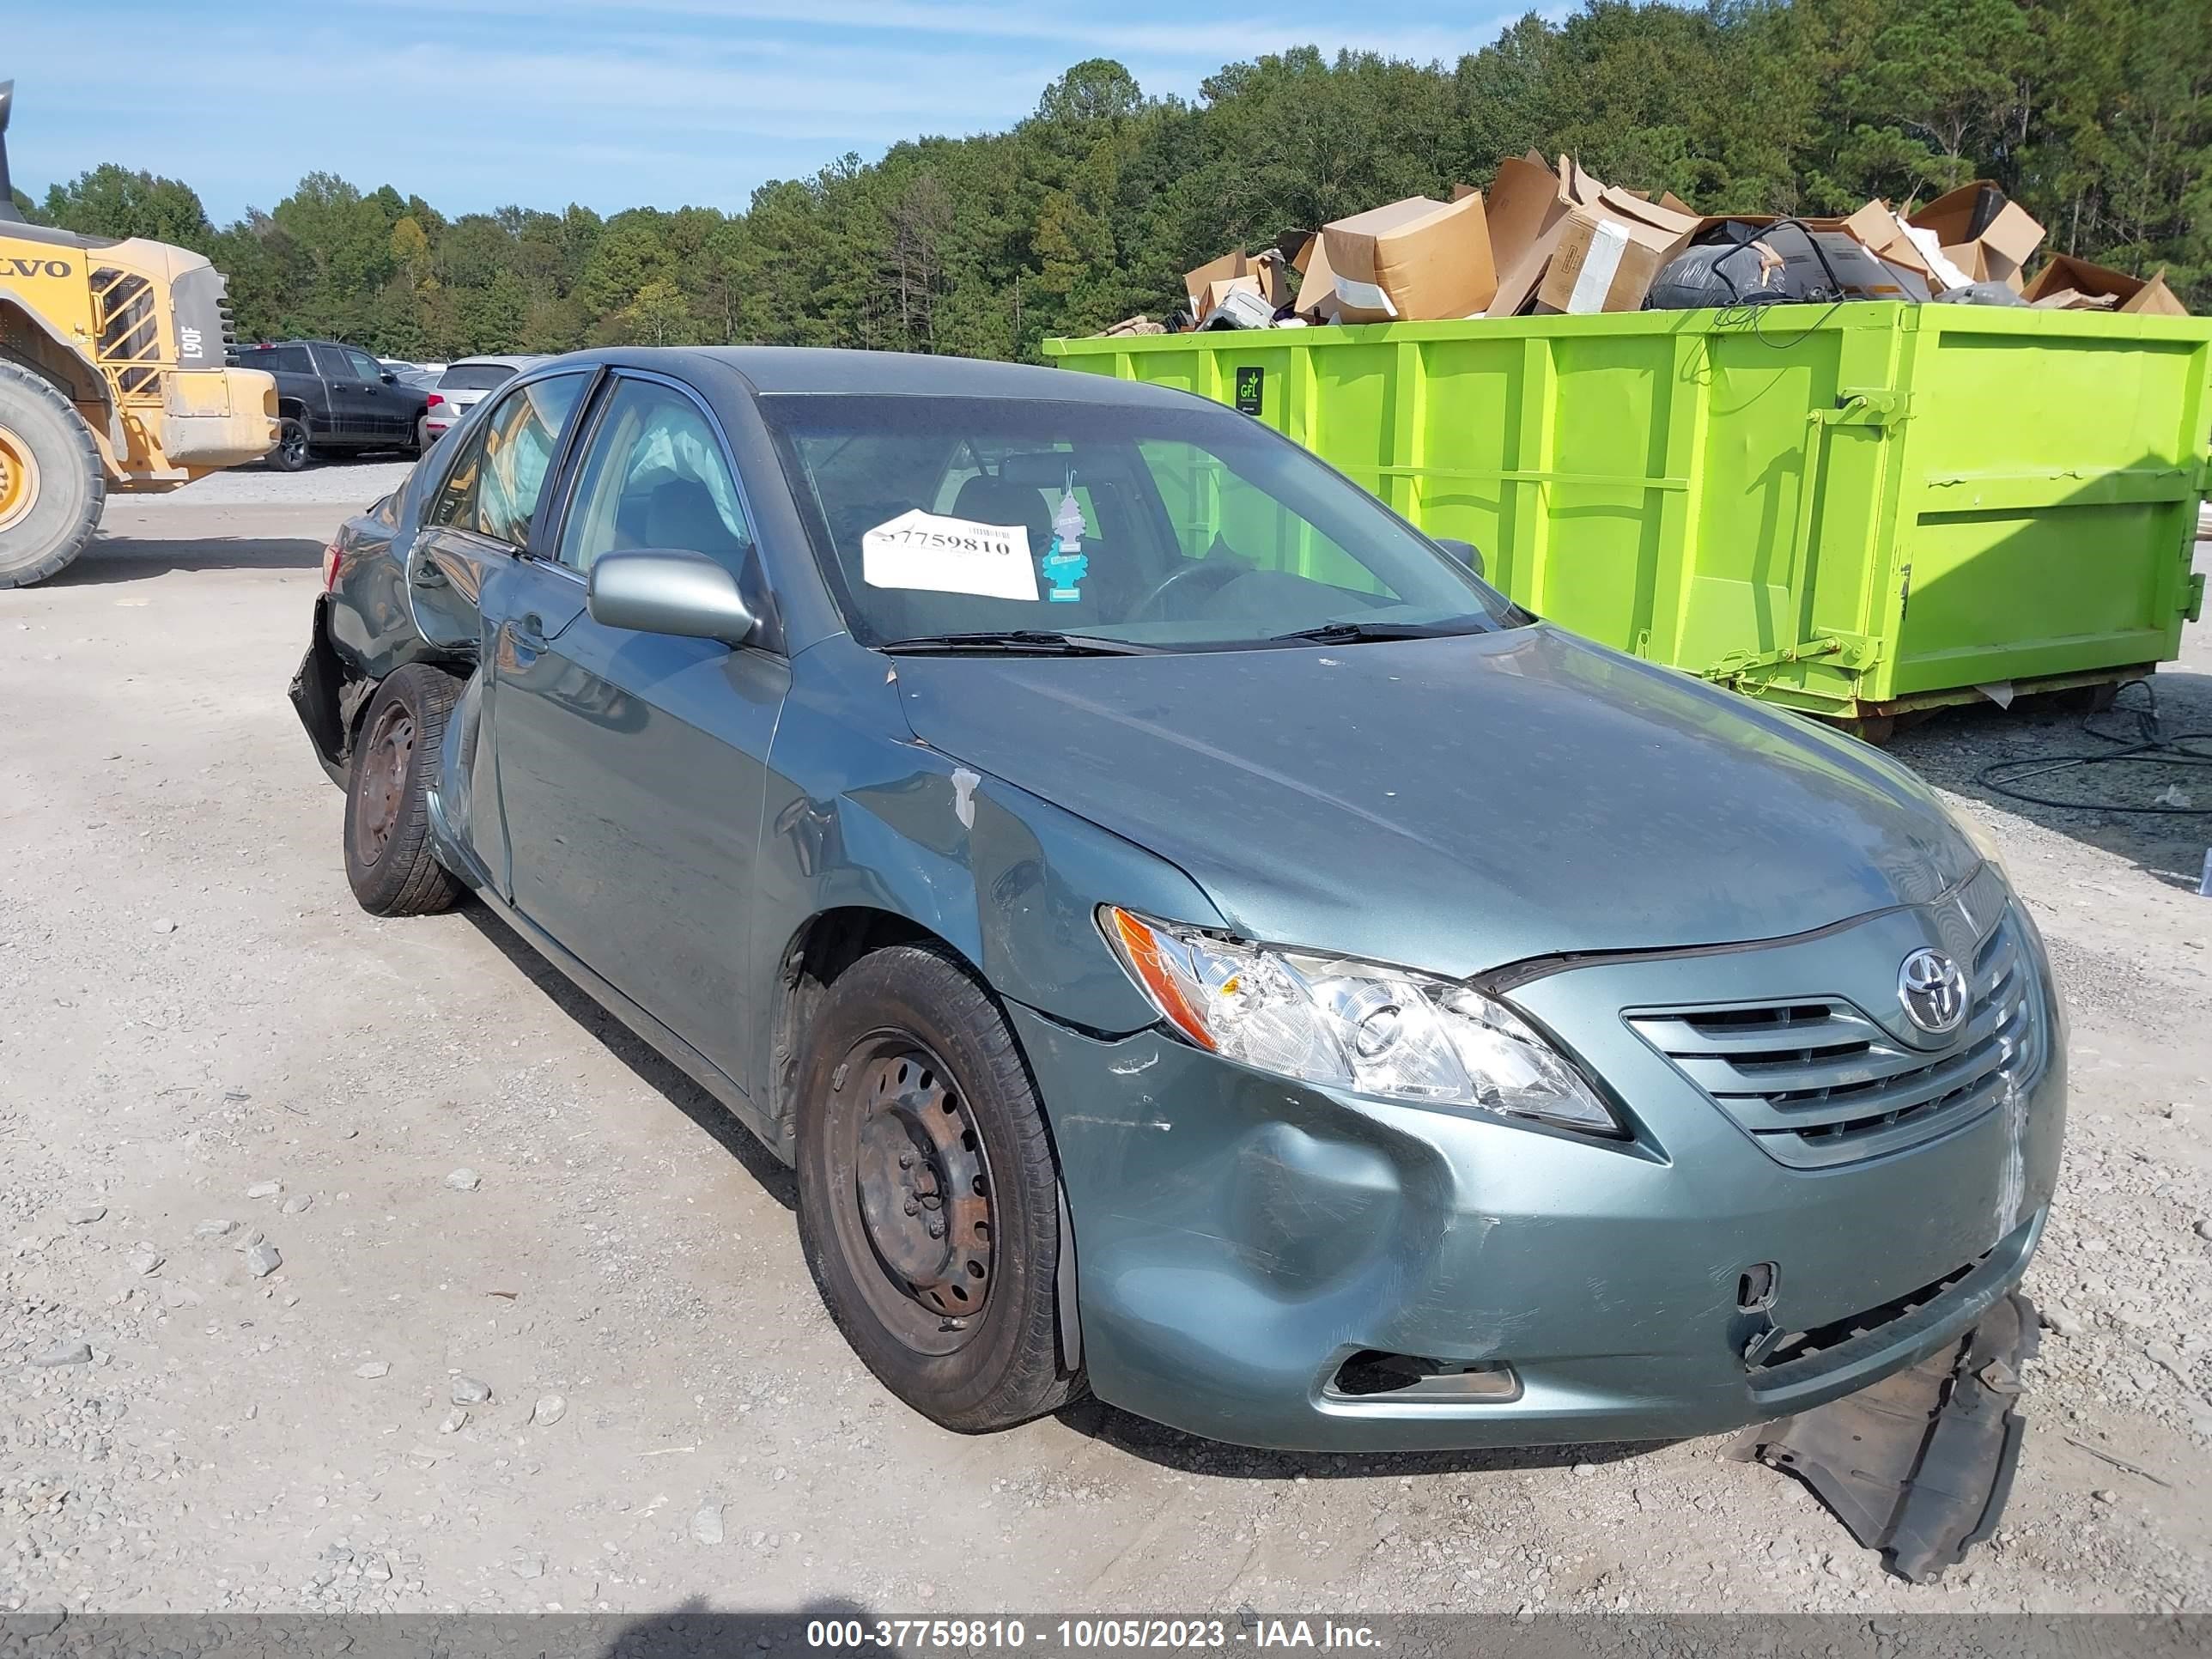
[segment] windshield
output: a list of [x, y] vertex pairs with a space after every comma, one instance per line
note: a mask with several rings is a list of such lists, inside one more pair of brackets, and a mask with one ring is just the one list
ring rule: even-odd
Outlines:
[[1337, 626], [1346, 639], [1495, 629], [1517, 618], [1512, 606], [1367, 495], [1268, 429], [1234, 412], [988, 398], [785, 396], [762, 399], [821, 564], [855, 636], [871, 646], [968, 634], [1064, 634], [1165, 650], [1254, 646]]
[[438, 389], [444, 391], [487, 391], [496, 388], [519, 372], [514, 367], [484, 362], [453, 365], [446, 370], [439, 381]]

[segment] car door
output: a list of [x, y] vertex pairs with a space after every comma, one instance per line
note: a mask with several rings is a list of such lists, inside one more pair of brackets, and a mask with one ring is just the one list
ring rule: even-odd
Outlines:
[[325, 386], [331, 422], [327, 441], [342, 447], [360, 447], [375, 441], [375, 415], [367, 388], [342, 347], [317, 343], [308, 347], [317, 374]]
[[497, 592], [490, 714], [515, 908], [735, 1081], [748, 1075], [741, 1038], [754, 990], [743, 978], [769, 748], [789, 679], [780, 653], [603, 626], [583, 606], [587, 574], [596, 559], [620, 547], [677, 548], [708, 555], [737, 573], [757, 606], [763, 603], [751, 526], [723, 437], [705, 403], [674, 380], [623, 371], [603, 387], [580, 442], [552, 560], [526, 560]]
[[349, 346], [343, 354], [363, 393], [368, 437], [404, 443], [412, 441], [411, 404], [397, 385], [385, 385], [383, 367], [368, 353]]
[[[404, 551], [398, 599], [422, 638], [447, 655], [485, 659], [489, 615], [502, 603], [501, 590], [532, 552], [563, 436], [591, 382], [592, 371], [580, 369], [548, 375], [512, 388], [449, 456], [441, 452], [441, 470], [428, 484], [416, 528]], [[446, 782], [465, 794], [445, 802], [450, 825], [480, 866], [479, 876], [504, 896], [508, 866], [506, 842], [499, 823], [489, 745], [478, 741], [465, 775]], [[477, 690], [493, 677], [488, 668], [477, 681]]]
[[336, 413], [331, 404], [329, 389], [306, 345], [277, 345], [241, 356], [246, 366], [259, 368], [283, 377], [279, 382], [280, 395], [301, 404], [311, 435], [319, 443], [337, 431]]

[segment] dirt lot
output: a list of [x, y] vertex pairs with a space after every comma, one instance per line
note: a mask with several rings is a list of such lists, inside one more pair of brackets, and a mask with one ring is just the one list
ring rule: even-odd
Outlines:
[[[2073, 1012], [2074, 1125], [2061, 1205], [2028, 1286], [2057, 1323], [2033, 1370], [2028, 1450], [2002, 1535], [1936, 1589], [1887, 1581], [1805, 1490], [1708, 1442], [1553, 1453], [1360, 1459], [1256, 1454], [1193, 1442], [1092, 1404], [992, 1440], [946, 1435], [890, 1401], [832, 1332], [800, 1263], [786, 1176], [696, 1091], [477, 912], [384, 924], [351, 902], [337, 855], [342, 801], [313, 763], [283, 692], [302, 646], [322, 541], [344, 509], [388, 488], [398, 468], [331, 466], [292, 478], [247, 472], [111, 514], [102, 542], [62, 580], [0, 599], [0, 1606], [101, 1610], [789, 1607], [833, 1599], [876, 1610], [2206, 1608], [2212, 1592], [2212, 902], [2194, 894], [2212, 816], [2124, 819], [2007, 804], [1972, 781], [2001, 756], [2095, 749], [2074, 715], [1957, 714], [1901, 736], [1895, 750], [1998, 831], [2051, 945]], [[2169, 727], [2212, 731], [2212, 643], [2197, 630], [2188, 664], [2156, 679]], [[2147, 800], [2173, 777], [2081, 779]], [[2212, 807], [2212, 772], [2179, 781]]]

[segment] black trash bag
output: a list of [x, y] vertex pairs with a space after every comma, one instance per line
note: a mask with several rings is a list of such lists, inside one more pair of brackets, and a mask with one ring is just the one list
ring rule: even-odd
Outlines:
[[1646, 309], [1689, 309], [1782, 303], [1833, 303], [1844, 300], [1927, 301], [1929, 289], [1918, 275], [1884, 261], [1844, 231], [1815, 229], [1787, 219], [1762, 228], [1731, 221], [1715, 226], [1660, 271], [1645, 300]]
[[1963, 284], [1947, 290], [1936, 296], [1936, 302], [1952, 304], [2008, 307], [2025, 307], [2028, 302], [2004, 283], [1985, 281]]

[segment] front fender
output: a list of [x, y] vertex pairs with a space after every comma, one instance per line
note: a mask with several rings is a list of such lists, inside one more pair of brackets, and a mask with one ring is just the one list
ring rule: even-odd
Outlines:
[[[1201, 890], [1178, 867], [1081, 817], [919, 742], [901, 714], [896, 677], [884, 678], [884, 659], [841, 635], [794, 658], [792, 689], [771, 753], [757, 890], [762, 907], [752, 941], [754, 983], [770, 983], [807, 924], [831, 909], [879, 909], [941, 938], [977, 969], [996, 994], [1088, 1031], [1124, 1034], [1156, 1023], [1159, 1016], [1121, 967], [1096, 926], [1096, 907], [1106, 902], [1205, 925], [1224, 925]], [[766, 1073], [774, 999], [764, 999], [752, 1052], [760, 1098], [773, 1098]]]

